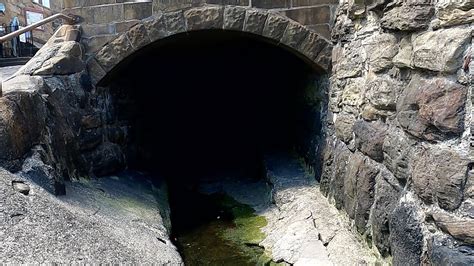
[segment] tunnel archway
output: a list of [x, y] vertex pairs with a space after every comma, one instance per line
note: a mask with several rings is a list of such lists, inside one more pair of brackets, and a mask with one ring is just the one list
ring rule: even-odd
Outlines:
[[325, 108], [325, 82], [327, 78], [311, 65], [287, 49], [261, 40], [252, 35], [231, 31], [204, 30], [176, 35], [159, 44], [147, 46], [115, 67], [101, 83], [109, 109], [111, 123], [128, 129], [126, 135], [116, 143], [122, 147], [126, 167], [166, 180], [169, 190], [172, 223], [177, 239], [187, 238], [185, 232], [199, 230], [209, 222], [214, 222], [216, 216], [221, 216], [221, 210], [200, 194], [202, 188], [234, 180], [245, 186], [254, 186], [254, 182], [261, 182], [265, 177], [265, 156], [276, 154], [296, 154], [315, 170], [319, 164]]
[[206, 6], [156, 14], [133, 26], [110, 43], [106, 43], [102, 49], [87, 61], [87, 67], [93, 86], [99, 85], [106, 79], [111, 70], [128, 60], [130, 56], [150, 45], [157, 45], [167, 42], [169, 38], [179, 34], [205, 30], [234, 31], [251, 35], [263, 41], [283, 47], [309, 64], [320, 73], [330, 73], [331, 65], [332, 44], [312, 30], [297, 22], [277, 13], [269, 11], [247, 7], [234, 6], [206, 5]]
[[[323, 140], [323, 122], [326, 111], [327, 76], [330, 45], [323, 39], [299, 24], [278, 15], [251, 9], [236, 9], [232, 7], [204, 7], [160, 15], [143, 22], [107, 45], [88, 63], [93, 82], [107, 107], [106, 118], [111, 128], [119, 128], [122, 133], [109, 134], [106, 141], [119, 148], [124, 160], [117, 163], [115, 169], [126, 168], [150, 173], [158, 179], [164, 178], [169, 185], [172, 223], [179, 231], [187, 231], [216, 217], [216, 206], [202, 207], [205, 201], [196, 193], [203, 184], [216, 184], [229, 178], [247, 183], [260, 182], [265, 176], [265, 156], [276, 153], [293, 154], [302, 159], [314, 170], [313, 177], [317, 179]], [[234, 12], [243, 11], [242, 25], [228, 28], [226, 16], [230, 16], [228, 9]], [[263, 19], [255, 24], [257, 18]]]

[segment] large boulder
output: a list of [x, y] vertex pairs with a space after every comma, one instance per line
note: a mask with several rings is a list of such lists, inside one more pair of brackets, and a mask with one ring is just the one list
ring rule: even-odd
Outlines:
[[[42, 83], [32, 77], [26, 76], [19, 76], [3, 84], [6, 92], [0, 99], [0, 151], [0, 164], [11, 171], [16, 171], [20, 170], [21, 162], [33, 146], [39, 143], [42, 135], [45, 129], [47, 115], [45, 102], [38, 90], [42, 90]], [[24, 84], [25, 86], [19, 87], [15, 87], [19, 84]]]
[[415, 75], [399, 99], [397, 105], [398, 114], [397, 118], [402, 128], [412, 135], [419, 138], [431, 141], [442, 140], [452, 137], [459, 136], [464, 130], [464, 123], [465, 105], [467, 98], [467, 92], [466, 87], [444, 78], [425, 79]]

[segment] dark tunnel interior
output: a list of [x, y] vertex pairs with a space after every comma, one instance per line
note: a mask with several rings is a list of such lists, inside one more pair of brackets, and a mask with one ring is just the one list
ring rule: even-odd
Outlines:
[[307, 145], [307, 139], [320, 130], [319, 112], [313, 103], [308, 103], [308, 94], [318, 94], [314, 80], [318, 75], [314, 68], [284, 48], [241, 33], [218, 31], [204, 31], [184, 34], [145, 48], [119, 67], [109, 78], [109, 87], [114, 100], [118, 119], [128, 122], [131, 129], [126, 147], [126, 155], [129, 168], [151, 171], [166, 177], [172, 182], [185, 180], [218, 177], [223, 172], [256, 177], [261, 176], [262, 160], [265, 153], [291, 151], [298, 145]]

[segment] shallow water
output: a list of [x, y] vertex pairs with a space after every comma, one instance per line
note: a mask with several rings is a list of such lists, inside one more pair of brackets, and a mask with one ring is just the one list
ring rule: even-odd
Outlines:
[[[253, 209], [247, 205], [239, 203], [227, 195], [221, 194], [206, 195], [191, 191], [177, 194], [175, 190], [170, 193], [175, 195], [171, 200], [173, 232], [173, 239], [178, 247], [186, 265], [261, 265], [265, 264], [264, 250], [257, 244], [265, 237], [259, 229], [267, 224], [264, 217], [255, 215]], [[186, 195], [184, 198], [176, 195]]]

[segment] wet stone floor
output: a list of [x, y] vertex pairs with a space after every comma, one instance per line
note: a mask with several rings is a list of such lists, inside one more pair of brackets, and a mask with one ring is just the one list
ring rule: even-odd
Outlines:
[[[171, 215], [173, 232], [172, 239], [179, 250], [186, 265], [270, 265], [270, 259], [259, 245], [265, 236], [261, 229], [268, 224], [266, 218], [257, 214], [251, 206], [239, 202], [225, 193], [221, 188], [216, 188], [216, 184], [207, 184], [198, 189], [192, 190], [181, 187], [179, 192], [170, 190]], [[266, 186], [261, 182], [252, 182], [257, 185]]]

